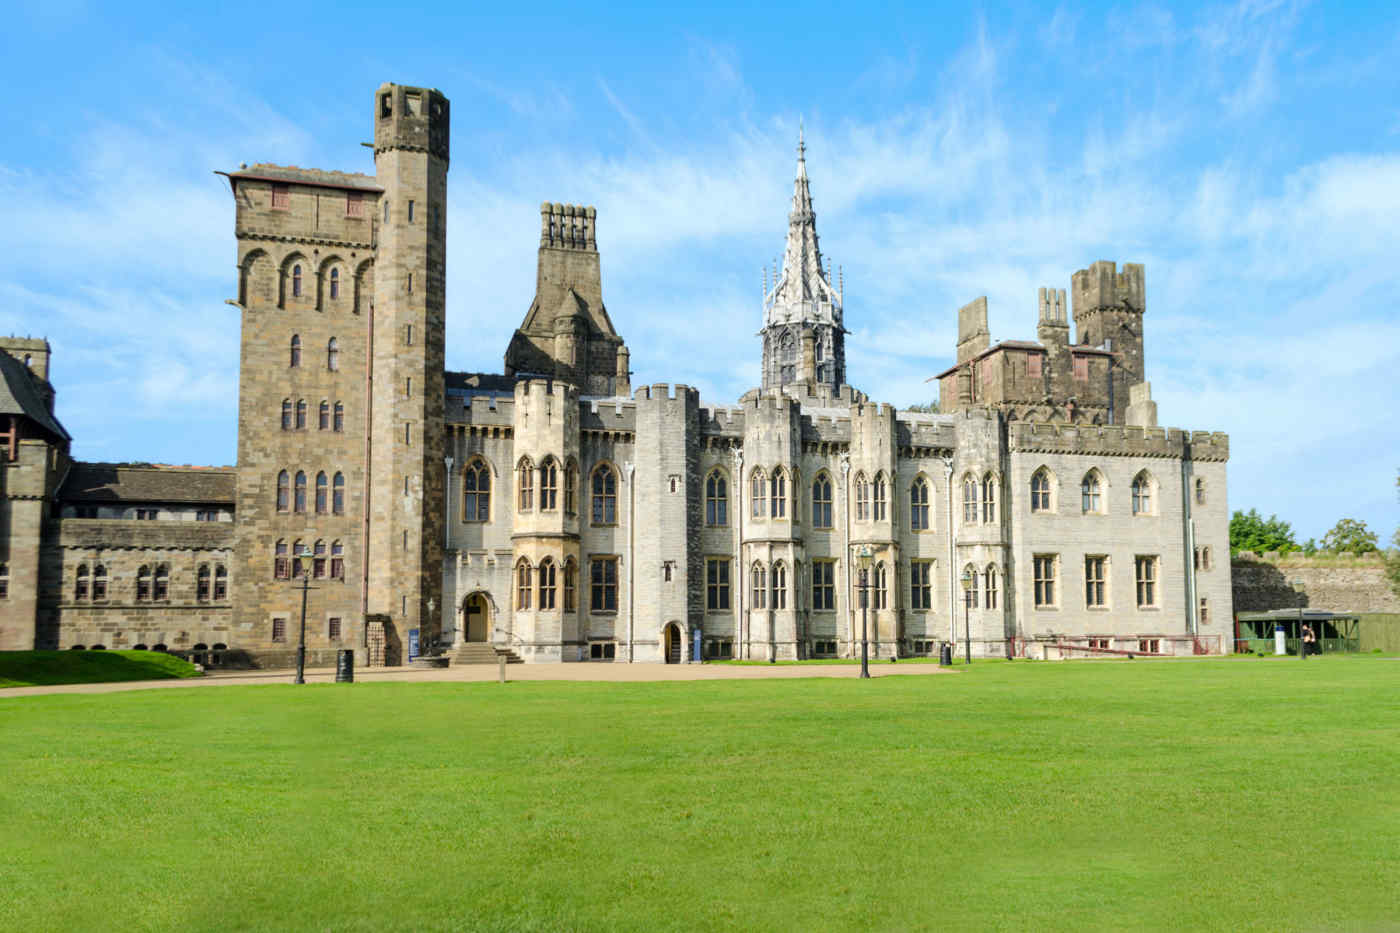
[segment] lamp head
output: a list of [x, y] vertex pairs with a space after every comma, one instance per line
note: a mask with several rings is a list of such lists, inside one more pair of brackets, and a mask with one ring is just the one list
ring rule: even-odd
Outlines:
[[873, 553], [869, 545], [861, 545], [857, 552], [857, 564], [860, 570], [867, 571], [871, 564]]
[[973, 581], [972, 572], [969, 568], [965, 568], [961, 577], [961, 584], [964, 591], [970, 591]]

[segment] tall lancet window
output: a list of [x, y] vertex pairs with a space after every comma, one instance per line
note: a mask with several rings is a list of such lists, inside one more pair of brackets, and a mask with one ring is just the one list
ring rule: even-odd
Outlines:
[[779, 350], [780, 372], [780, 383], [785, 385], [796, 380], [796, 340], [790, 332], [785, 332], [780, 339]]

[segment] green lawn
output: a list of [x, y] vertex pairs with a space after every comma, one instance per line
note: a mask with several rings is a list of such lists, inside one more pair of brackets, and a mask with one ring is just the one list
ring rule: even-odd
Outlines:
[[198, 675], [194, 666], [185, 660], [159, 652], [106, 650], [92, 651], [24, 651], [0, 652], [0, 688], [10, 687], [147, 680], [190, 677]]
[[1400, 661], [1361, 656], [1307, 660], [976, 664], [956, 675], [652, 684], [494, 683], [226, 687], [0, 699], [0, 926], [17, 930], [148, 928], [286, 929], [1081, 929], [1400, 930]]

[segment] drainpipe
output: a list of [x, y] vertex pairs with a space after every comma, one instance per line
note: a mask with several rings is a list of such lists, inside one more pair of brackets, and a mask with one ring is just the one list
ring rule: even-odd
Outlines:
[[[372, 460], [371, 427], [373, 411], [374, 322], [375, 314], [374, 304], [370, 302], [367, 319], [364, 423], [364, 468], [361, 493], [362, 501], [362, 573], [360, 601], [360, 618], [363, 644], [368, 649], [368, 626], [366, 619], [368, 611], [369, 572], [371, 552], [370, 526], [371, 516], [371, 474]], [[368, 653], [364, 661], [368, 667]]]
[[1194, 639], [1198, 636], [1198, 608], [1194, 518], [1192, 514], [1192, 501], [1189, 468], [1189, 461], [1183, 458], [1181, 466], [1181, 473], [1184, 527], [1186, 543], [1187, 597], [1186, 617], [1190, 633]]
[[[453, 512], [452, 504], [453, 490], [452, 472], [455, 459], [449, 455], [444, 458], [446, 475], [445, 518], [445, 550], [452, 560], [453, 578], [452, 614], [454, 629], [454, 644], [460, 641], [457, 599], [458, 587], [458, 563], [455, 555], [451, 555], [452, 549], [452, 534]], [[448, 609], [448, 603], [445, 598], [443, 608], [444, 617]], [[453, 444], [455, 448], [455, 431]]]
[[[732, 451], [734, 466], [736, 514], [736, 527], [735, 552], [740, 572], [744, 563], [743, 546], [743, 522], [745, 505], [742, 494], [745, 484], [743, 476], [743, 451], [741, 447], [734, 447]], [[746, 657], [747, 653], [744, 649], [744, 593], [741, 574], [739, 575], [740, 585], [739, 598], [735, 601], [736, 613], [734, 628], [734, 654], [736, 658]]]
[[955, 564], [953, 499], [952, 491], [953, 462], [951, 456], [942, 458], [945, 469], [945, 476], [948, 535], [948, 562], [949, 642], [956, 645], [956, 599], [957, 579]]
[[847, 613], [850, 650], [854, 656], [854, 583], [851, 572], [852, 560], [850, 541], [850, 509], [849, 505], [850, 493], [849, 480], [850, 462], [848, 454], [841, 457], [840, 464], [842, 479], [844, 513], [843, 524], [843, 572], [846, 577], [847, 587], [847, 597], [845, 604]]
[[634, 593], [635, 575], [634, 571], [635, 563], [634, 557], [635, 543], [635, 484], [633, 480], [635, 465], [631, 462], [625, 462], [624, 467], [627, 477], [629, 492], [627, 565], [628, 573], [628, 663], [634, 663], [634, 634], [635, 602]]

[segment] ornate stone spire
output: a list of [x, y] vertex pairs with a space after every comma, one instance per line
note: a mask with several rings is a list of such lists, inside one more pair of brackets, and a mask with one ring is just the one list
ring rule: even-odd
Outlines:
[[796, 174], [782, 265], [771, 288], [764, 296], [764, 386], [783, 385], [795, 382], [813, 382], [837, 386], [844, 382], [844, 334], [842, 297], [823, 268], [805, 158], [805, 131], [800, 125]]
[[841, 303], [838, 294], [824, 274], [805, 159], [805, 132], [800, 127], [797, 168], [786, 245], [780, 273], [774, 287], [765, 299], [765, 326], [781, 322], [810, 320], [839, 325], [841, 321]]

